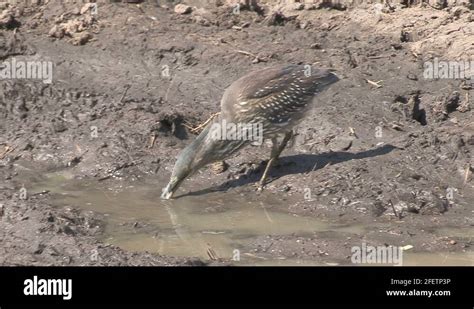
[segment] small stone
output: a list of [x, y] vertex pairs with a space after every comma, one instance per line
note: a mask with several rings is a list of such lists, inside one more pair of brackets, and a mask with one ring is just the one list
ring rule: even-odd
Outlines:
[[468, 8], [458, 6], [458, 7], [453, 8], [451, 11], [452, 15], [457, 19], [463, 14], [465, 13], [469, 13], [469, 9], [466, 9]]
[[0, 13], [0, 29], [3, 28], [10, 29], [15, 27], [16, 25], [17, 27], [17, 22], [11, 12], [8, 9]]
[[434, 8], [437, 9], [442, 9], [446, 7], [448, 3], [442, 0], [428, 0], [429, 5]]
[[44, 250], [46, 247], [45, 245], [40, 243], [39, 245], [38, 243], [38, 245], [34, 251], [33, 254], [38, 255], [38, 254], [42, 254]]
[[456, 245], [457, 243], [458, 242], [454, 240], [450, 240], [449, 243], [451, 245]]
[[83, 45], [90, 41], [91, 40], [93, 36], [89, 32], [85, 31], [86, 32], [83, 32], [74, 36], [73, 41], [72, 40], [73, 45]]
[[309, 21], [307, 22], [303, 22], [299, 24], [300, 29], [307, 29], [309, 27], [310, 23]]
[[58, 38], [60, 39], [64, 37], [65, 33], [65, 32], [64, 28], [58, 25], [56, 25], [52, 27], [49, 32], [48, 35], [52, 37]]
[[276, 11], [266, 18], [266, 23], [268, 26], [285, 25], [283, 24], [287, 21], [287, 17], [282, 13], [278, 11]]
[[181, 15], [188, 14], [192, 12], [192, 7], [187, 5], [181, 4], [177, 4], [174, 9], [174, 12]]
[[296, 3], [294, 7], [295, 10], [303, 10], [305, 7], [306, 6], [302, 3]]
[[38, 22], [34, 21], [32, 21], [29, 23], [29, 27], [32, 29], [36, 29], [38, 26]]
[[330, 30], [331, 26], [331, 25], [327, 23], [323, 23], [322, 25], [321, 23], [320, 29], [323, 30]]
[[215, 174], [219, 174], [224, 172], [228, 169], [229, 165], [224, 161], [219, 161], [211, 165], [212, 172], [213, 171]]
[[468, 134], [464, 139], [466, 144], [470, 145], [474, 145], [474, 134]]
[[237, 5], [240, 6], [240, 9], [249, 9], [254, 10], [257, 6], [258, 8], [257, 0], [226, 0], [226, 3], [224, 3], [228, 6], [236, 7]]
[[400, 44], [398, 43], [395, 43], [391, 44], [391, 47], [396, 50], [400, 50], [404, 47]]
[[88, 12], [89, 11], [90, 11], [97, 5], [94, 3], [87, 3], [81, 8], [80, 13], [82, 15]]

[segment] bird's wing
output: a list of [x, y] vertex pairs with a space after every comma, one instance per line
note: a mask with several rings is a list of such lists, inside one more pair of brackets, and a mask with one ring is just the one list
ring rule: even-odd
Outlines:
[[253, 72], [237, 80], [226, 90], [221, 103], [221, 108], [224, 116], [229, 119], [233, 119], [237, 115], [243, 115], [248, 111], [253, 114], [257, 114], [255, 110], [260, 109], [275, 110], [275, 114], [272, 114], [267, 117], [271, 122], [284, 123], [291, 117], [291, 113], [297, 110], [309, 101], [317, 90], [318, 80], [320, 77], [320, 70], [304, 65], [292, 65], [283, 67], [269, 68]]
[[265, 97], [282, 91], [293, 79], [297, 78], [298, 72], [303, 66], [293, 65], [283, 67], [269, 68], [250, 73], [237, 81], [235, 82], [241, 84], [240, 90], [242, 90], [239, 96], [242, 99], [256, 99]]

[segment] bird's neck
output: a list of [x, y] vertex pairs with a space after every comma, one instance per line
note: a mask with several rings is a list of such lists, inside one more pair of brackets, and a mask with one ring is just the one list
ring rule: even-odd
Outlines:
[[188, 147], [187, 151], [190, 156], [193, 156], [193, 162], [195, 167], [199, 168], [203, 166], [226, 158], [246, 144], [246, 141], [234, 140], [221, 139], [213, 137], [212, 129], [212, 125], [216, 123], [222, 125], [220, 120], [217, 120], [209, 124]]

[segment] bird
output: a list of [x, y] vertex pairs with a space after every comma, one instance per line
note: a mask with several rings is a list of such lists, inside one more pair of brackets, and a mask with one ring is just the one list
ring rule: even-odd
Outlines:
[[221, 111], [188, 146], [181, 151], [173, 168], [169, 183], [162, 191], [161, 199], [171, 199], [182, 182], [203, 167], [211, 163], [224, 160], [243, 147], [257, 141], [271, 140], [272, 146], [270, 156], [258, 185], [258, 190], [262, 190], [265, 184], [271, 167], [276, 161], [294, 134], [293, 130], [296, 125], [303, 120], [312, 106], [315, 96], [339, 80], [333, 69], [321, 68], [308, 64], [293, 64], [268, 67], [251, 72], [235, 81], [225, 90], [221, 100]]

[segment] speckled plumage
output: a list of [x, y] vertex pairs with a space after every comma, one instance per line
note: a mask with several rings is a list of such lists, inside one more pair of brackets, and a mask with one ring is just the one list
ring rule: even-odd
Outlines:
[[309, 109], [314, 96], [323, 89], [326, 84], [335, 82], [339, 79], [330, 71], [303, 65], [292, 65], [290, 66], [268, 68], [253, 72], [237, 80], [225, 91], [221, 103], [221, 119], [234, 122], [254, 123], [262, 122], [264, 127], [264, 136], [267, 138], [289, 130], [301, 120]]

